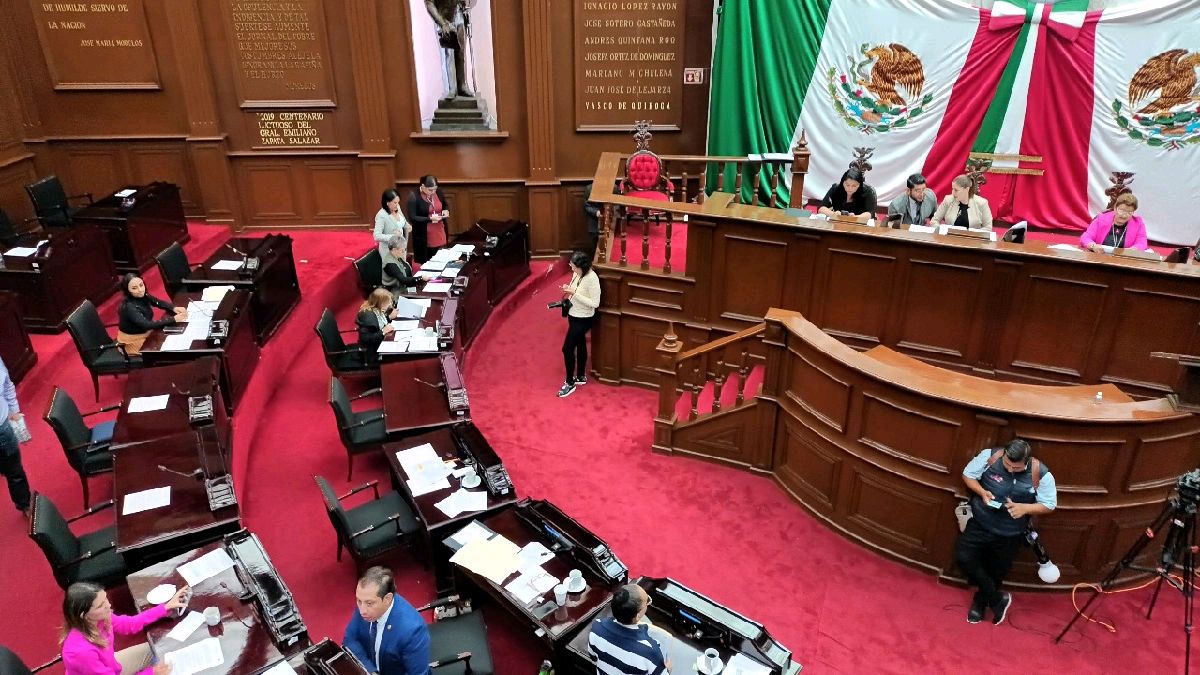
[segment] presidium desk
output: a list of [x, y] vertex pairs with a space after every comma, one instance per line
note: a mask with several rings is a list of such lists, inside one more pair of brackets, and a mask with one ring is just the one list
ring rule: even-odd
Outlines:
[[[655, 348], [671, 321], [686, 350], [759, 323], [770, 306], [798, 311], [822, 330], [861, 351], [881, 344], [933, 364], [997, 379], [1035, 383], [1115, 384], [1134, 396], [1152, 397], [1167, 394], [1182, 372], [1179, 363], [1150, 357], [1152, 351], [1200, 355], [1200, 264], [1173, 264], [1054, 249], [1039, 241], [1016, 244], [820, 221], [765, 207], [729, 203], [734, 195], [716, 191], [701, 204], [625, 198], [606, 190], [623, 171], [624, 156], [605, 152], [596, 170], [591, 201], [607, 207], [600, 254], [616, 252], [612, 261], [595, 265], [602, 284], [602, 304], [594, 334], [593, 369], [603, 381], [656, 384]], [[612, 234], [612, 210], [629, 206], [659, 209], [687, 218], [686, 269], [668, 272], [642, 265], [640, 224], [628, 229], [628, 263], [620, 264], [620, 236]]]
[[[179, 187], [171, 183], [155, 182], [144, 186], [132, 186], [113, 193], [83, 208], [71, 217], [74, 225], [93, 224], [99, 227], [109, 239], [113, 262], [120, 273], [141, 272], [152, 265], [157, 254], [175, 242], [185, 243], [189, 238]], [[128, 192], [123, 198], [117, 194]]]

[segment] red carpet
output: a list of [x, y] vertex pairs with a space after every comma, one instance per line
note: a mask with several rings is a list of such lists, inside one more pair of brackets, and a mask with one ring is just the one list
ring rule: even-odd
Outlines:
[[[1050, 641], [1070, 616], [1070, 600], [1064, 595], [1019, 593], [1006, 626], [965, 623], [967, 593], [866, 551], [824, 528], [766, 478], [703, 462], [649, 453], [656, 392], [591, 383], [563, 401], [553, 396], [563, 378], [559, 348], [565, 325], [542, 304], [555, 294], [553, 283], [510, 297], [511, 309], [497, 312], [470, 352], [466, 372], [476, 421], [505, 460], [520, 494], [550, 499], [605, 538], [635, 574], [668, 575], [761, 622], [813, 673], [904, 672], [965, 672], [979, 670], [983, 652], [1001, 645], [1014, 658], [1008, 668], [1020, 672], [1178, 672], [1183, 659], [1182, 600], [1177, 592], [1164, 590], [1152, 622], [1142, 619], [1148, 589], [1106, 598], [1099, 613], [1120, 626], [1115, 636], [1094, 625], [1074, 631], [1061, 646]], [[348, 259], [371, 245], [366, 231], [357, 233], [293, 232], [304, 300], [263, 353], [263, 361], [235, 419], [235, 459], [246, 525], [259, 534], [297, 599], [312, 637], [339, 636], [353, 606], [354, 567], [349, 559], [335, 563], [335, 541], [310, 474], [320, 473], [344, 489], [345, 458], [325, 399], [328, 377], [312, 328], [323, 305], [333, 307], [345, 327], [359, 298]], [[61, 595], [38, 548], [25, 536], [25, 522], [0, 494], [0, 529], [5, 555], [0, 556], [0, 640], [33, 664], [56, 654]], [[69, 515], [81, 511], [80, 488], [49, 428], [39, 419], [53, 385], [63, 385], [87, 411], [91, 409], [91, 384], [66, 333], [33, 337], [40, 363], [17, 389], [36, 440], [21, 448], [33, 487], [49, 494]], [[543, 654], [539, 642], [495, 607], [484, 606], [499, 674], [532, 675]], [[401, 593], [417, 605], [432, 599], [432, 574], [405, 552], [394, 559]], [[225, 236], [221, 228], [193, 225], [189, 256], [199, 261]], [[383, 457], [362, 457], [356, 462], [355, 484], [374, 478], [389, 482]], [[109, 378], [102, 383], [102, 404], [119, 399], [123, 381]], [[112, 481], [93, 478], [94, 494], [106, 494]], [[80, 524], [88, 531], [109, 522], [101, 515]], [[162, 289], [156, 273], [147, 276], [152, 289]]]

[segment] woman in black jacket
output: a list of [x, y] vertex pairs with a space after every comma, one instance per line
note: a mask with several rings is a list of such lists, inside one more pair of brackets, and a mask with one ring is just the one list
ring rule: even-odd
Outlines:
[[[140, 348], [151, 330], [187, 321], [186, 309], [182, 307], [174, 307], [168, 302], [157, 298], [148, 294], [143, 280], [135, 273], [128, 273], [123, 278], [121, 288], [125, 297], [118, 309], [118, 327], [117, 342], [123, 346], [127, 354], [136, 355], [140, 352]], [[155, 321], [153, 311], [155, 307], [172, 313]]]
[[358, 344], [364, 351], [367, 363], [378, 364], [378, 349], [386, 336], [395, 331], [391, 323], [395, 314], [393, 298], [388, 290], [376, 287], [362, 304], [356, 318], [356, 326], [358, 334]]
[[429, 260], [437, 249], [446, 245], [448, 241], [447, 221], [450, 215], [448, 202], [435, 177], [431, 175], [421, 176], [418, 191], [411, 194], [407, 200], [406, 209], [412, 228], [412, 251], [416, 262], [423, 263]]

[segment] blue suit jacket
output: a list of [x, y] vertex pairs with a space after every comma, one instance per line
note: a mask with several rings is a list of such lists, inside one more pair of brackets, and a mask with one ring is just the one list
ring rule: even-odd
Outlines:
[[[382, 675], [430, 675], [430, 641], [428, 629], [423, 619], [411, 604], [396, 594], [386, 625], [380, 626], [383, 636], [380, 649], [380, 662], [374, 671]], [[369, 637], [369, 625], [355, 610], [345, 631], [343, 645], [370, 670], [373, 662], [374, 646]]]

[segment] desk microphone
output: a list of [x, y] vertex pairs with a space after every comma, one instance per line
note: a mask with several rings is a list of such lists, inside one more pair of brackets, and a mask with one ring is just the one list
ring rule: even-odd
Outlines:
[[441, 382], [436, 384], [426, 381], [414, 376], [413, 379], [415, 381], [430, 387], [441, 390], [446, 388], [446, 382]]
[[181, 472], [164, 466], [160, 464], [157, 468], [161, 471], [174, 474], [185, 478], [194, 479], [198, 479], [204, 476], [204, 469], [198, 468], [189, 473]]
[[489, 231], [483, 227], [481, 223], [477, 222], [474, 226], [483, 231], [486, 236], [495, 236]]
[[248, 254], [238, 249], [227, 242], [222, 245], [226, 248], [245, 258], [251, 257]]

